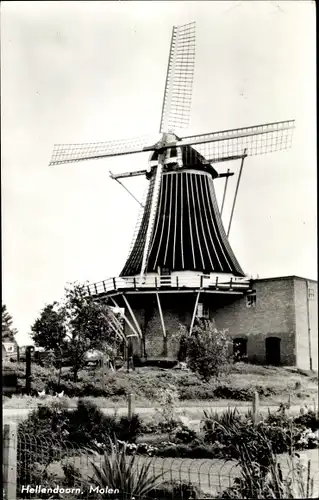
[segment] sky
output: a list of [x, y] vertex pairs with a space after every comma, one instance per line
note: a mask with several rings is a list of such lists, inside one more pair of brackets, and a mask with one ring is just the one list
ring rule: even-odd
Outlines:
[[[147, 168], [148, 154], [135, 155], [49, 167], [53, 144], [58, 143], [90, 142], [129, 138], [147, 134], [158, 135], [172, 27], [196, 20], [196, 59], [190, 127], [186, 130], [177, 130], [179, 135], [190, 135], [296, 118], [293, 146], [287, 151], [246, 159], [230, 236], [230, 243], [244, 271], [260, 278], [293, 274], [317, 280], [316, 105], [315, 3], [308, 1], [267, 1], [129, 2], [27, 2], [2, 1], [1, 5], [2, 235], [2, 298], [19, 331], [17, 342], [26, 344], [31, 326], [45, 304], [62, 298], [65, 285], [69, 282], [93, 282], [118, 275], [125, 263], [140, 206], [108, 174]], [[148, 183], [143, 177], [123, 181], [139, 199]], [[226, 227], [236, 180], [234, 175], [229, 184], [224, 219]], [[224, 180], [214, 181], [220, 202]], [[239, 163], [227, 165], [238, 174]]]

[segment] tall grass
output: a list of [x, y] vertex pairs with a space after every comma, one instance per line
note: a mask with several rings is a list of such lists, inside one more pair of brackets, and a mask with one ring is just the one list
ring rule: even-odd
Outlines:
[[130, 500], [134, 498], [144, 498], [157, 487], [161, 484], [159, 478], [163, 476], [164, 472], [157, 475], [152, 475], [152, 462], [144, 463], [139, 467], [135, 455], [127, 457], [127, 445], [115, 439], [113, 442], [110, 438], [110, 444], [111, 452], [104, 452], [104, 459], [101, 466], [96, 465], [92, 459], [91, 462], [95, 475], [89, 478], [92, 483], [100, 488], [107, 488], [120, 491], [116, 495], [116, 500]]

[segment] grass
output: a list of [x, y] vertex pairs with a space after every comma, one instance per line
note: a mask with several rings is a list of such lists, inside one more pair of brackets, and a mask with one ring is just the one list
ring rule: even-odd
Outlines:
[[[122, 407], [127, 407], [127, 395], [132, 392], [135, 396], [135, 407], [150, 408], [156, 406], [156, 397], [160, 388], [166, 388], [168, 384], [176, 387], [180, 394], [180, 406], [188, 408], [193, 417], [198, 408], [224, 406], [250, 406], [253, 392], [259, 391], [261, 405], [274, 405], [288, 401], [289, 396], [292, 405], [299, 405], [307, 403], [313, 406], [313, 398], [317, 399], [318, 389], [318, 374], [303, 372], [292, 367], [275, 367], [238, 363], [231, 366], [230, 372], [208, 383], [201, 382], [192, 372], [173, 370], [139, 368], [128, 374], [124, 372], [109, 373], [104, 377], [100, 370], [90, 371], [82, 370], [79, 374], [79, 381], [75, 386], [70, 380], [70, 373], [65, 367], [62, 376], [62, 382], [65, 388], [65, 394], [71, 397], [63, 398], [70, 407], [75, 406], [79, 396], [94, 400], [97, 405], [102, 408], [118, 409]], [[3, 409], [31, 409], [37, 407], [39, 403], [52, 399], [52, 395], [42, 399], [35, 397], [14, 395], [13, 398], [3, 398]], [[38, 392], [52, 385], [57, 375], [54, 370], [33, 364], [32, 368], [33, 386]], [[23, 378], [25, 371], [24, 363], [5, 363], [12, 369], [17, 370], [20, 388], [24, 386], [25, 382]]]

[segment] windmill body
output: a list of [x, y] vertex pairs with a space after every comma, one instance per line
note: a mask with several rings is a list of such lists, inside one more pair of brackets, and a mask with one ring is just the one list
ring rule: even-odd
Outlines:
[[[141, 140], [103, 142], [90, 144], [55, 145], [51, 165], [131, 154], [149, 151], [150, 155], [147, 170], [110, 175], [116, 180], [137, 175], [145, 175], [148, 181], [148, 192], [137, 225], [127, 259], [119, 276], [89, 285], [88, 292], [95, 300], [106, 300], [112, 305], [124, 309], [125, 330], [114, 317], [113, 330], [129, 341], [131, 352], [139, 356], [176, 356], [179, 349], [179, 342], [176, 335], [180, 325], [184, 325], [191, 336], [197, 316], [213, 320], [217, 318], [220, 310], [226, 308], [243, 297], [253, 293], [250, 282], [237, 260], [228, 240], [244, 161], [247, 156], [268, 153], [289, 147], [294, 126], [294, 120], [272, 123], [179, 138], [174, 131], [178, 128], [187, 127], [189, 119], [195, 60], [195, 23], [173, 28], [160, 125], [161, 139], [155, 144], [148, 144]], [[228, 231], [225, 230], [216, 197], [214, 183], [225, 177], [224, 203], [228, 178], [232, 172], [221, 173], [218, 167], [229, 160], [241, 160], [241, 165]]]

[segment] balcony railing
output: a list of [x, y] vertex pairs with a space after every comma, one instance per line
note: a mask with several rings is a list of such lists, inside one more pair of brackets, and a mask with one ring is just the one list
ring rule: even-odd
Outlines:
[[212, 278], [206, 275], [188, 276], [184, 274], [175, 275], [136, 277], [119, 277], [109, 278], [105, 280], [88, 285], [88, 293], [92, 296], [104, 294], [108, 294], [115, 291], [136, 290], [159, 289], [210, 289], [224, 291], [248, 291], [251, 287], [251, 281], [247, 278], [232, 278], [229, 280], [221, 278]]

